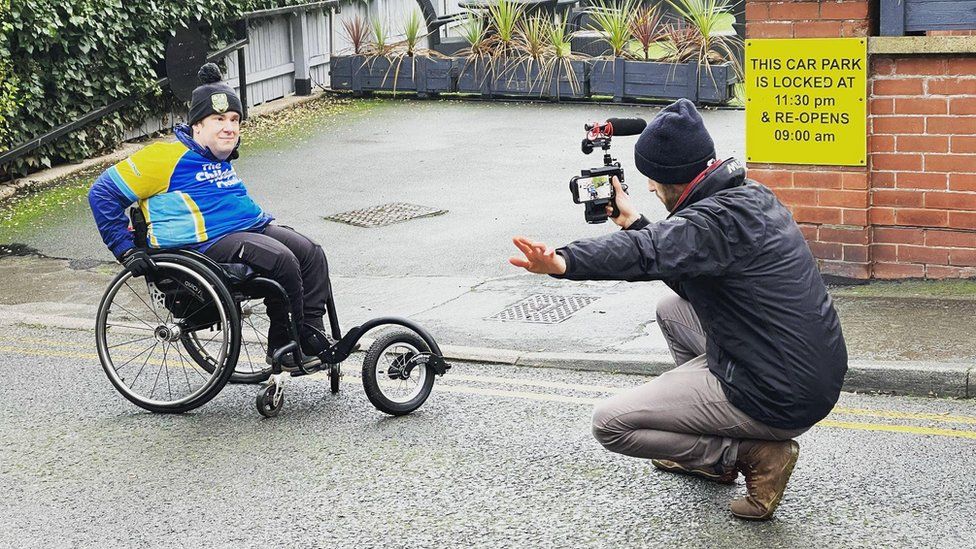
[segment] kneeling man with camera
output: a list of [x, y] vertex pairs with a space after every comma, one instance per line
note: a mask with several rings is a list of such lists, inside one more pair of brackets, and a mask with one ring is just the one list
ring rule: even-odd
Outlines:
[[734, 159], [716, 161], [714, 144], [692, 102], [682, 99], [662, 110], [641, 133], [635, 148], [635, 164], [671, 214], [654, 224], [636, 212], [621, 184], [614, 177], [615, 203], [606, 207], [614, 222], [624, 230], [600, 237], [580, 240], [555, 250], [518, 236], [513, 242], [525, 255], [509, 261], [529, 271], [574, 280], [663, 280], [677, 295], [660, 301], [656, 318], [678, 367], [647, 383], [614, 396], [595, 407], [592, 427], [595, 438], [610, 451], [651, 460], [657, 468], [732, 485], [743, 472], [749, 495], [731, 502], [731, 513], [740, 518], [756, 520], [770, 519], [780, 501], [798, 457], [799, 447], [794, 439], [828, 414], [837, 401], [847, 367], [847, 352], [838, 317], [806, 242], [791, 215], [768, 188], [746, 179], [743, 167]]

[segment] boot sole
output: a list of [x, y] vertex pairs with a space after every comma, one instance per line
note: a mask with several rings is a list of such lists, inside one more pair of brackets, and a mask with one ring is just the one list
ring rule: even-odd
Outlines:
[[666, 472], [698, 478], [725, 485], [732, 485], [736, 484], [736, 479], [728, 480], [723, 480], [719, 475], [713, 475], [703, 472], [687, 469], [678, 465], [671, 467], [662, 464], [657, 460], [652, 460], [653, 467]]
[[[769, 507], [764, 515], [758, 516], [749, 516], [732, 513], [736, 517], [741, 519], [755, 521], [763, 521], [771, 518], [778, 506], [785, 492], [785, 485], [784, 490], [771, 502]], [[787, 479], [787, 485], [798, 460], [799, 452], [799, 445], [794, 441], [791, 445], [792, 458], [785, 468]]]

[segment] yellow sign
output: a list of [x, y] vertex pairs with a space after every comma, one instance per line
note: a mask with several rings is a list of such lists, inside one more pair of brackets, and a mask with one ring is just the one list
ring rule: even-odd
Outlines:
[[836, 39], [746, 39], [746, 154], [748, 162], [856, 166], [866, 166], [867, 47], [865, 38]]

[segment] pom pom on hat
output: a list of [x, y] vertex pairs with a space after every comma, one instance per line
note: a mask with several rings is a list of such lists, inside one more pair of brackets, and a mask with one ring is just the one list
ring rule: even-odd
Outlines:
[[222, 79], [221, 71], [217, 65], [211, 62], [203, 65], [198, 71], [197, 76], [199, 83], [205, 85], [220, 82]]

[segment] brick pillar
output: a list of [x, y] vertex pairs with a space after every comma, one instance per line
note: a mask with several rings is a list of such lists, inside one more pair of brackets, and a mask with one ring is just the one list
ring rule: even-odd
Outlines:
[[872, 231], [873, 275], [878, 278], [948, 278], [976, 276], [976, 117], [976, 55], [875, 55], [871, 61], [870, 137], [871, 199], [869, 214]]
[[[864, 279], [871, 277], [870, 239], [871, 233], [868, 221], [869, 193], [868, 167], [815, 166], [748, 163], [749, 176], [773, 189], [783, 203], [791, 209], [823, 273], [847, 278]], [[867, 0], [818, 1], [748, 0], [746, 4], [746, 38], [815, 38], [866, 37], [869, 30], [869, 4]]]

